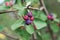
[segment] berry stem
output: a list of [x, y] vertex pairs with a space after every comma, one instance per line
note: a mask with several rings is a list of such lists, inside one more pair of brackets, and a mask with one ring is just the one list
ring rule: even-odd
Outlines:
[[[50, 12], [48, 12], [44, 3], [44, 0], [39, 0], [42, 7], [43, 5], [44, 9], [43, 11], [46, 13], [47, 17], [49, 13]], [[49, 20], [47, 20], [47, 25], [50, 32], [50, 34], [52, 38], [52, 40], [54, 40], [52, 28], [51, 30], [50, 26], [51, 28]]]

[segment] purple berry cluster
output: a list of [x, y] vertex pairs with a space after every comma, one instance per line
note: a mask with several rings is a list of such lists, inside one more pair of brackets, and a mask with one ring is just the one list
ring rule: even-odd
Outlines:
[[25, 24], [28, 25], [32, 23], [34, 19], [33, 14], [32, 16], [32, 12], [27, 12], [29, 13], [22, 18], [25, 20]]

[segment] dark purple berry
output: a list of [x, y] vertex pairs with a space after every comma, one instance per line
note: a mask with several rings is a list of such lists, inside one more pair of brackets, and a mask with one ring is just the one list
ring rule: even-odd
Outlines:
[[28, 25], [32, 23], [31, 22], [30, 20], [26, 20], [26, 22], [24, 22]]
[[32, 12], [28, 12], [28, 14], [26, 14], [30, 17], [32, 17]]

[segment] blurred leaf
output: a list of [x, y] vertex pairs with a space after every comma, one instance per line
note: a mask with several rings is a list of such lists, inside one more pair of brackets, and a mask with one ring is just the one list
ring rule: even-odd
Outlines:
[[17, 20], [11, 27], [12, 30], [16, 30], [18, 28], [22, 26], [24, 26], [23, 20]]
[[33, 0], [26, 0], [26, 4], [28, 2], [33, 2]]
[[16, 32], [16, 34], [17, 32], [20, 37], [21, 35], [21, 39], [24, 40], [29, 40], [31, 35], [25, 30], [23, 29], [24, 30], [20, 29], [17, 29]]
[[27, 14], [29, 12], [25, 9], [21, 10], [18, 12], [19, 17], [20, 16], [22, 16]]
[[4, 27], [0, 25], [0, 32], [4, 30]]
[[36, 10], [33, 10], [32, 13], [35, 18], [40, 18], [40, 11]]
[[21, 2], [21, 0], [17, 0], [17, 3], [20, 4]]
[[28, 25], [26, 26], [26, 30], [29, 34], [33, 34], [34, 33], [34, 29], [32, 25]]
[[4, 5], [2, 6], [0, 6], [0, 10], [7, 10], [6, 6]]
[[35, 18], [39, 18], [40, 20], [45, 21], [47, 20], [47, 16], [41, 11], [36, 10], [32, 11], [33, 15]]
[[11, 0], [5, 0], [5, 2], [9, 1]]
[[60, 36], [59, 35], [58, 40], [60, 40]]
[[33, 8], [39, 8], [40, 7], [40, 3], [39, 2], [41, 1], [37, 0], [34, 0], [31, 5]]
[[59, 19], [54, 19], [55, 22], [59, 22]]
[[42, 35], [42, 39], [45, 40], [52, 40], [50, 34], [48, 33], [46, 33]]
[[13, 8], [19, 10], [19, 11], [24, 9], [24, 6], [20, 4], [18, 5], [19, 4], [15, 5], [14, 4]]
[[59, 2], [60, 2], [60, 0], [56, 0]]
[[40, 19], [44, 21], [48, 20], [47, 19], [47, 16], [42, 12], [40, 15]]
[[33, 3], [34, 2], [38, 2], [40, 0], [26, 0], [26, 2], [30, 2], [29, 1]]
[[58, 16], [54, 13], [52, 14], [54, 19], [55, 18]]
[[57, 23], [53, 23], [52, 25], [51, 23], [51, 27], [54, 33], [57, 33], [59, 31], [59, 27], [58, 27]]
[[41, 35], [41, 33], [39, 31], [37, 32], [40, 37]]
[[39, 32], [36, 33], [37, 37], [37, 40], [42, 40], [41, 33]]
[[35, 24], [37, 29], [41, 29], [47, 26], [46, 22], [44, 22], [39, 20], [35, 20], [34, 23]]

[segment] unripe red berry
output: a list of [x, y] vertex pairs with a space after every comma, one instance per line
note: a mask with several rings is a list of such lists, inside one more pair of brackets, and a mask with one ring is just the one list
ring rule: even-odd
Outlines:
[[26, 14], [23, 18], [24, 20], [28, 20], [29, 18]]
[[10, 6], [9, 2], [6, 2], [5, 4], [6, 6]]
[[32, 15], [33, 17], [32, 12], [28, 12], [27, 16], [28, 15], [30, 17], [32, 17]]
[[34, 19], [34, 17], [31, 17], [30, 20], [33, 21]]

